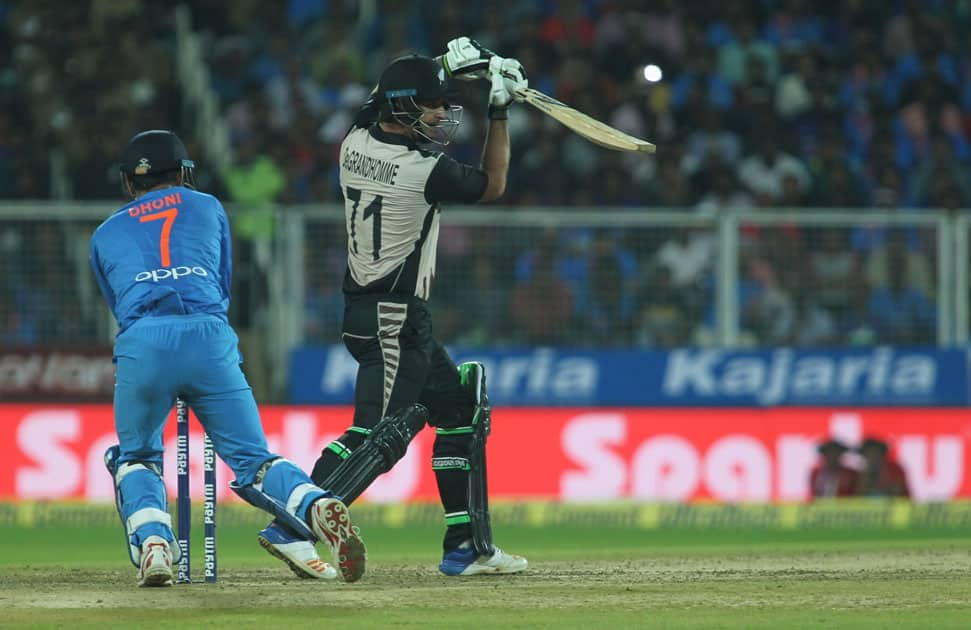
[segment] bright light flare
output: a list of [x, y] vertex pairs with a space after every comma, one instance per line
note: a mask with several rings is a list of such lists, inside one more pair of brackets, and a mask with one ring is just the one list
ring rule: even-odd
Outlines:
[[654, 64], [648, 64], [643, 69], [643, 76], [646, 81], [650, 83], [655, 83], [660, 81], [663, 77], [663, 73], [660, 67]]

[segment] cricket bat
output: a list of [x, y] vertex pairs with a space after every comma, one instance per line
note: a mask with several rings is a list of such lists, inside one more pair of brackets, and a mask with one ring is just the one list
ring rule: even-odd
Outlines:
[[567, 105], [560, 101], [532, 88], [527, 88], [516, 92], [528, 103], [532, 106], [555, 119], [574, 132], [592, 142], [609, 149], [620, 151], [653, 153], [657, 150], [654, 144], [642, 139], [627, 134], [593, 118]]

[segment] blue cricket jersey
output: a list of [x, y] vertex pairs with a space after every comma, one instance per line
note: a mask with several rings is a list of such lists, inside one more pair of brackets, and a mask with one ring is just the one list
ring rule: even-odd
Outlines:
[[176, 186], [147, 193], [118, 210], [95, 230], [90, 243], [90, 261], [101, 291], [119, 326], [119, 334], [140, 318], [147, 316], [204, 313], [213, 314], [228, 322], [231, 280], [231, 236], [225, 209], [215, 197], [180, 186]]

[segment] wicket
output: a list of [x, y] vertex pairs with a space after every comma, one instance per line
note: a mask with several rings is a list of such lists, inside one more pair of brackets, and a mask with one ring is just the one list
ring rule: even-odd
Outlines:
[[[178, 524], [177, 541], [181, 552], [176, 581], [178, 583], [191, 583], [191, 502], [189, 476], [189, 421], [188, 406], [182, 398], [176, 398], [177, 433], [176, 451], [177, 485], [177, 502]], [[217, 581], [216, 529], [216, 456], [210, 436], [205, 433], [203, 450], [204, 478], [204, 494], [203, 513], [204, 535], [204, 570], [205, 582], [212, 583]]]

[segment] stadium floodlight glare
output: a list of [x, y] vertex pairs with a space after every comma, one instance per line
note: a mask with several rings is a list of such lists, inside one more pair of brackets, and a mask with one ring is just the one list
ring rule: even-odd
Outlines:
[[649, 64], [643, 67], [643, 76], [646, 81], [650, 83], [655, 83], [660, 81], [663, 77], [663, 72], [660, 67], [655, 64]]

